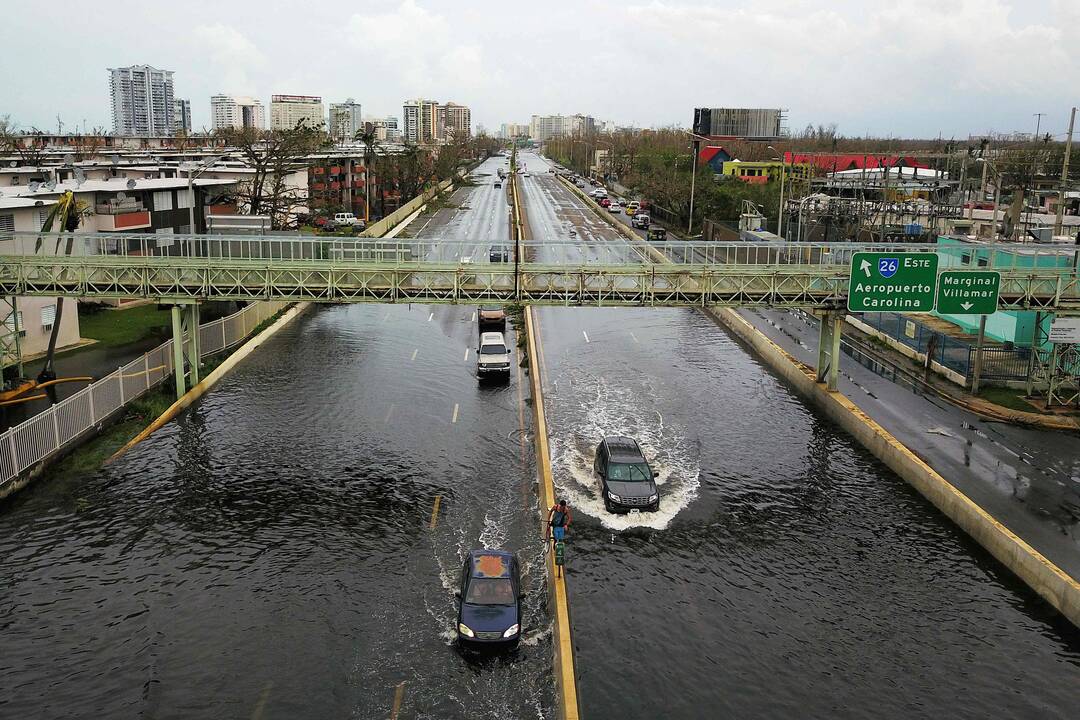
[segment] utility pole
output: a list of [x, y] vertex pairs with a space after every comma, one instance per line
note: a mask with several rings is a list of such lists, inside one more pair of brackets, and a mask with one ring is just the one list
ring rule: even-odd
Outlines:
[[1060, 235], [1063, 231], [1063, 224], [1065, 197], [1067, 187], [1068, 171], [1070, 159], [1074, 124], [1077, 108], [1073, 107], [1071, 111], [1069, 126], [1063, 162], [1061, 178], [1058, 196], [1058, 205], [1056, 211], [1056, 219], [1054, 229], [1054, 235]]
[[691, 182], [690, 199], [689, 218], [687, 234], [688, 240], [692, 235], [693, 213], [694, 208], [695, 188], [697, 162], [700, 142], [695, 138], [692, 143], [693, 147], [691, 162]]

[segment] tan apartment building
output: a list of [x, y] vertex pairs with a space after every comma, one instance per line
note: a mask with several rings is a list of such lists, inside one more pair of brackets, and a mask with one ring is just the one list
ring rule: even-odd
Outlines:
[[270, 106], [270, 130], [284, 130], [293, 128], [303, 119], [308, 127], [315, 128], [323, 126], [325, 122], [325, 116], [321, 97], [315, 96], [281, 95], [272, 95]]

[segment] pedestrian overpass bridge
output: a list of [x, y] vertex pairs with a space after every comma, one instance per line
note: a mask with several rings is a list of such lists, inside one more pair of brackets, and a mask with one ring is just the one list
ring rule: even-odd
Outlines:
[[[994, 270], [1001, 273], [999, 308], [1080, 312], [1080, 291], [1076, 269], [1077, 248], [1009, 243], [968, 245], [816, 243], [682, 242], [585, 241], [559, 238], [520, 241], [517, 254], [507, 241], [443, 239], [378, 239], [317, 236], [213, 236], [197, 235], [6, 233], [0, 236], [0, 295], [154, 299], [164, 303], [189, 303], [207, 300], [298, 300], [319, 302], [520, 303], [572, 306], [760, 306], [828, 310], [846, 307], [851, 257], [857, 251], [938, 253], [940, 270]], [[503, 247], [509, 262], [489, 262], [497, 245]], [[979, 263], [971, 262], [976, 248]]]

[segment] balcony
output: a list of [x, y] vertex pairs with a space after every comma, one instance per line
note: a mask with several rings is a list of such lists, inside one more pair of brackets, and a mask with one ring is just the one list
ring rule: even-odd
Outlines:
[[151, 227], [151, 217], [150, 212], [144, 209], [141, 201], [129, 199], [122, 201], [112, 201], [94, 206], [97, 217], [97, 229], [102, 232], [119, 231], [127, 231]]

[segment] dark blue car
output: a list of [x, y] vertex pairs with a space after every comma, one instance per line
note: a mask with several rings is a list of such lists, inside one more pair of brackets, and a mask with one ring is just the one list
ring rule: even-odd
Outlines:
[[516, 646], [520, 638], [522, 621], [520, 572], [517, 558], [509, 552], [483, 549], [470, 551], [464, 562], [460, 589], [455, 593], [459, 599], [457, 632], [460, 645], [474, 650], [503, 648]]

